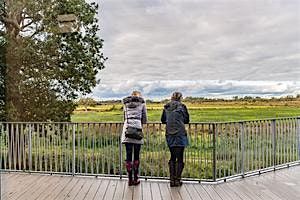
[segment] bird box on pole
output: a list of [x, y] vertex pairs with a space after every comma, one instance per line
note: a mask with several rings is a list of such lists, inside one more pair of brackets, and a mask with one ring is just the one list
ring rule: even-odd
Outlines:
[[79, 28], [78, 23], [77, 17], [73, 14], [62, 14], [64, 15], [59, 15], [57, 16], [59, 32], [62, 33], [70, 33], [77, 32]]

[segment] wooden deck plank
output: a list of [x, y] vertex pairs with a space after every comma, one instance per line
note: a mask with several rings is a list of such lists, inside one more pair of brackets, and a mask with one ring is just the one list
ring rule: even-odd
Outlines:
[[72, 189], [79, 181], [79, 179], [77, 178], [72, 178], [70, 182], [61, 188], [61, 190], [56, 194], [57, 195], [53, 197], [55, 198], [52, 197], [54, 196], [49, 196], [48, 199], [53, 199], [51, 198], [55, 199], [64, 199]]
[[45, 184], [43, 188], [43, 190], [39, 190], [38, 195], [37, 194], [35, 198], [30, 198], [33, 200], [43, 199], [45, 198], [45, 194], [49, 193], [48, 192], [48, 191], [52, 191], [62, 180], [63, 182], [63, 178], [58, 176], [54, 176], [53, 179], [57, 181], [51, 183], [53, 184], [50, 185], [46, 184], [48, 185]]
[[117, 180], [111, 180], [106, 191], [104, 198], [106, 200], [112, 200], [114, 196], [117, 186], [119, 181]]
[[23, 190], [26, 190], [31, 187], [34, 183], [34, 182], [44, 178], [46, 177], [41, 176], [27, 177], [20, 175], [19, 175], [13, 179], [17, 181], [9, 181], [6, 183], [7, 189], [6, 195], [4, 195], [4, 198], [7, 199], [15, 199], [25, 191]]
[[151, 185], [152, 184], [148, 181], [144, 181], [141, 183], [142, 191], [142, 199], [145, 200], [152, 200]]
[[237, 190], [238, 193], [241, 194], [245, 195], [249, 198], [253, 200], [263, 200], [261, 196], [256, 194], [256, 191], [254, 192], [249, 189], [248, 186], [245, 186], [245, 181], [243, 180], [237, 180], [239, 181], [235, 181], [232, 183], [232, 187]]
[[32, 176], [31, 178], [27, 178], [29, 177], [25, 175], [19, 175], [12, 177], [12, 179], [6, 179], [6, 181], [4, 189], [3, 198], [7, 199], [11, 196], [14, 196], [21, 191], [27, 187], [35, 181], [42, 178], [41, 176]]
[[172, 198], [170, 192], [168, 188], [168, 184], [170, 183], [161, 183], [157, 186], [159, 186], [161, 195], [162, 197], [162, 199], [167, 200], [171, 200]]
[[211, 198], [207, 192], [203, 187], [203, 185], [199, 184], [193, 184], [194, 187], [198, 193], [201, 198], [206, 200], [210, 200]]
[[123, 199], [123, 196], [125, 188], [123, 187], [127, 186], [127, 182], [123, 180], [119, 180], [117, 186], [116, 191], [115, 189], [115, 193], [113, 199], [114, 200], [119, 200]]
[[[19, 174], [14, 174], [12, 177], [10, 173], [9, 175], [11, 176], [7, 176], [4, 174], [2, 174], [2, 182], [3, 186], [1, 187], [2, 193], [2, 197], [8, 198], [6, 197], [9, 193], [16, 192], [15, 190], [20, 188], [13, 187], [12, 184], [15, 184], [17, 186], [21, 184], [22, 182], [27, 181], [33, 181], [29, 179], [26, 179], [24, 176], [22, 181], [22, 177], [19, 177]], [[35, 178], [39, 178], [41, 177], [37, 177]], [[5, 185], [4, 183], [5, 181]]]
[[110, 182], [111, 181], [107, 179], [103, 179], [101, 182], [101, 184], [98, 189], [95, 196], [94, 195], [94, 200], [100, 200], [104, 198], [107, 188]]
[[170, 192], [172, 199], [173, 200], [185, 200], [183, 199], [182, 198], [179, 192], [179, 188], [177, 187], [170, 187], [168, 184], [168, 188]]
[[162, 199], [170, 200], [172, 199], [170, 191], [168, 187], [169, 183], [162, 183], [158, 184], [158, 185]]
[[4, 197], [4, 182], [6, 182], [8, 181], [3, 179], [8, 179], [9, 177], [10, 176], [5, 176], [1, 173], [3, 172], [0, 172], [0, 200], [3, 195]]
[[152, 199], [155, 200], [163, 200], [161, 194], [160, 187], [159, 189], [159, 184], [155, 182], [151, 182], [151, 191]]
[[254, 197], [254, 199], [269, 200], [270, 200], [270, 197], [264, 193], [262, 191], [260, 187], [255, 187], [255, 186], [250, 184], [249, 182], [243, 181], [244, 182], [234, 183], [235, 184], [239, 185], [239, 188], [246, 192], [247, 193], [252, 197]]
[[241, 196], [237, 194], [235, 190], [228, 187], [224, 187], [228, 185], [225, 185], [229, 183], [223, 183], [225, 184], [220, 184], [220, 189], [224, 191], [223, 192], [227, 194], [228, 197], [229, 195], [230, 199], [239, 200], [250, 200], [246, 197], [241, 197]]
[[263, 199], [279, 200], [280, 198], [276, 195], [267, 189], [264, 184], [259, 183], [261, 182], [256, 181], [257, 179], [257, 177], [252, 177], [247, 179], [245, 179], [243, 184], [250, 189], [250, 190], [255, 192], [257, 196], [261, 197]]
[[156, 181], [150, 180], [141, 182], [140, 186], [127, 186], [127, 181], [116, 179], [102, 178], [76, 177], [56, 175], [52, 175], [29, 174], [19, 173], [1, 174], [2, 186], [6, 188], [1, 193], [1, 199], [8, 200], [37, 200], [41, 199], [46, 200], [60, 199], [89, 200], [108, 200], [112, 199], [117, 200], [121, 199], [128, 200], [212, 200], [216, 199], [223, 200], [283, 200], [287, 199], [296, 200], [300, 199], [300, 166], [289, 169], [285, 169], [273, 172], [266, 173], [258, 176], [247, 177], [243, 179], [231, 180], [225, 183], [217, 184], [208, 184], [186, 183], [181, 187], [169, 188], [169, 182], [163, 181]]
[[229, 196], [231, 195], [229, 195], [225, 192], [223, 192], [225, 191], [220, 188], [223, 186], [217, 185], [213, 185], [211, 186], [214, 191], [220, 196], [222, 200], [230, 200], [233, 199]]
[[0, 180], [4, 180], [4, 178], [8, 179], [8, 180], [13, 178], [14, 177], [18, 176], [20, 174], [12, 173], [8, 173], [0, 172]]
[[124, 187], [124, 189], [123, 200], [131, 200], [133, 199], [134, 187], [129, 186], [131, 187], [129, 187], [127, 184], [127, 181]]
[[59, 180], [59, 177], [53, 177], [49, 176], [44, 182], [48, 184], [37, 184], [33, 185], [30, 191], [26, 191], [26, 194], [22, 196], [22, 200], [31, 200], [38, 199], [41, 194], [46, 190], [53, 185], [57, 184]]
[[142, 191], [141, 184], [137, 185], [139, 186], [130, 186], [134, 188], [133, 195], [133, 200], [141, 200], [142, 198]]
[[52, 199], [59, 194], [62, 190], [62, 188], [63, 188], [70, 183], [73, 178], [74, 177], [70, 177], [62, 176], [61, 178], [60, 176], [60, 181], [55, 186], [51, 188], [51, 187], [44, 192], [39, 198], [45, 200], [49, 200], [50, 198]]
[[298, 177], [287, 175], [289, 174], [283, 173], [277, 173], [276, 176], [282, 178], [280, 179], [284, 180], [285, 184], [293, 186], [298, 185], [300, 185], [300, 179], [296, 178]]
[[[299, 190], [295, 189], [292, 187], [288, 185], [284, 184], [280, 178], [276, 176], [276, 173], [269, 173], [271, 174], [266, 174], [263, 176], [257, 178], [256, 181], [261, 184], [262, 184], [270, 191], [280, 198], [285, 199], [300, 199], [300, 195]], [[298, 187], [299, 189], [299, 184]]]
[[93, 183], [95, 182], [93, 178], [87, 178], [86, 182], [84, 184], [79, 192], [74, 199], [75, 200], [80, 200], [85, 199], [85, 198], [89, 191]]
[[222, 200], [221, 196], [217, 193], [211, 185], [204, 185], [203, 187], [206, 192], [207, 192], [211, 199], [216, 200]]
[[68, 193], [64, 193], [67, 195], [62, 196], [65, 198], [63, 199], [69, 200], [74, 199], [81, 191], [84, 186], [84, 184], [85, 184], [87, 180], [84, 177], [83, 179], [79, 179], [79, 180], [71, 189]]
[[201, 200], [199, 199], [203, 200], [196, 190], [193, 185], [194, 184], [185, 184], [182, 186], [186, 187], [187, 190], [192, 200], [193, 199], [197, 199]]
[[192, 200], [190, 195], [187, 189], [183, 184], [182, 186], [178, 187], [179, 193], [182, 199], [185, 200]]
[[[34, 181], [30, 182], [30, 184], [23, 183], [24, 185], [25, 186], [21, 188], [23, 189], [16, 191], [18, 192], [13, 195], [9, 195], [7, 199], [12, 200], [18, 199], [22, 199], [22, 195], [23, 197], [25, 193], [26, 194], [27, 191], [30, 191], [31, 188], [34, 187], [35, 184], [40, 184], [48, 178], [50, 177], [44, 175], [39, 177], [37, 177], [39, 178]], [[28, 179], [31, 179], [29, 176]]]
[[84, 199], [87, 200], [95, 199], [94, 198], [95, 196], [99, 187], [100, 187], [102, 180], [100, 179], [95, 179], [92, 183], [92, 184], [89, 190]]

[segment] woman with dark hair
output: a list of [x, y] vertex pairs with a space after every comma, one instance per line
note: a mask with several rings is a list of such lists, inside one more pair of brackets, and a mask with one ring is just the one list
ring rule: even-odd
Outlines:
[[[140, 182], [138, 178], [140, 159], [140, 150], [143, 143], [143, 138], [135, 138], [129, 137], [129, 132], [137, 132], [142, 133], [142, 124], [147, 124], [147, 113], [144, 99], [141, 97], [141, 93], [137, 91], [133, 91], [131, 95], [123, 99], [124, 117], [124, 124], [121, 139], [122, 144], [125, 144], [126, 150], [126, 167], [128, 175], [128, 186], [134, 185], [138, 185]], [[131, 158], [133, 153], [133, 159]]]
[[171, 187], [181, 186], [182, 184], [181, 180], [181, 176], [184, 166], [183, 158], [184, 154], [184, 150], [188, 143], [187, 133], [185, 129], [185, 124], [189, 124], [189, 114], [186, 106], [182, 102], [181, 104], [182, 98], [182, 94], [179, 92], [174, 92], [171, 97], [171, 101], [165, 105], [161, 118], [161, 122], [166, 125], [166, 139], [171, 155], [169, 162], [170, 182]]

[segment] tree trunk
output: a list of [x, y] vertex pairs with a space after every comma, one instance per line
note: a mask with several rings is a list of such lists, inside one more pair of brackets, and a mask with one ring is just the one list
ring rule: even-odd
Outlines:
[[21, 78], [21, 63], [22, 58], [20, 52], [20, 47], [18, 43], [18, 42], [11, 38], [8, 42], [7, 46], [6, 57], [6, 75], [5, 79], [6, 87], [5, 99], [6, 105], [7, 121], [10, 122], [22, 121], [22, 112], [23, 108], [22, 103], [22, 94], [20, 88], [22, 83]]

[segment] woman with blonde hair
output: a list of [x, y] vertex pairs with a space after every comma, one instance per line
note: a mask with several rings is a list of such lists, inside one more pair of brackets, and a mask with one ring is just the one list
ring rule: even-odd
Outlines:
[[[138, 185], [140, 182], [138, 176], [139, 172], [140, 158], [140, 152], [141, 146], [144, 142], [142, 137], [142, 125], [147, 123], [147, 112], [145, 102], [141, 95], [140, 91], [133, 91], [131, 95], [123, 99], [124, 119], [124, 124], [121, 139], [122, 144], [125, 144], [126, 150], [126, 167], [128, 175], [128, 186], [134, 185]], [[133, 154], [133, 159], [131, 158]]]

